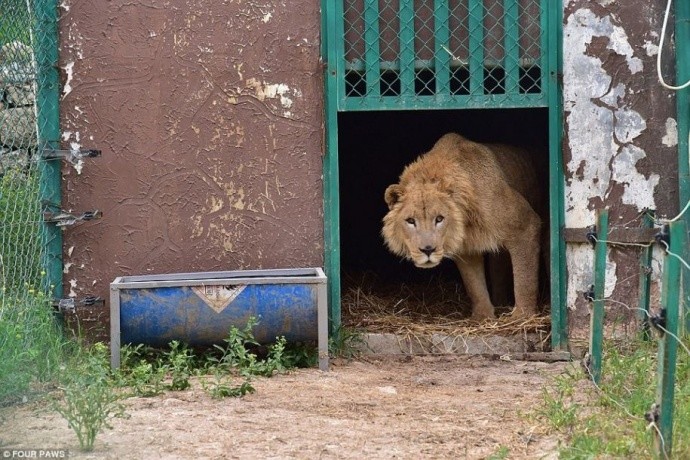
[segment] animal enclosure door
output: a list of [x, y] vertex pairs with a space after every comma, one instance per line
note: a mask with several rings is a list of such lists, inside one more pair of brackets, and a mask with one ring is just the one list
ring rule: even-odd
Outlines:
[[548, 106], [549, 72], [556, 70], [548, 55], [548, 9], [557, 6], [555, 1], [539, 0], [345, 0], [336, 2], [329, 10], [329, 63], [335, 68], [338, 111], [395, 109], [492, 108], [543, 107]]
[[325, 257], [329, 286], [331, 328], [337, 328], [340, 323], [340, 242], [338, 167], [338, 113], [358, 111], [416, 110], [509, 109], [548, 108], [550, 226], [551, 232], [551, 292], [552, 344], [554, 349], [563, 347], [566, 339], [565, 300], [565, 249], [560, 233], [563, 219], [563, 179], [561, 153], [561, 112], [559, 70], [562, 5], [560, 1], [544, 0], [322, 0], [323, 21], [322, 48], [325, 63], [327, 154], [324, 161]]

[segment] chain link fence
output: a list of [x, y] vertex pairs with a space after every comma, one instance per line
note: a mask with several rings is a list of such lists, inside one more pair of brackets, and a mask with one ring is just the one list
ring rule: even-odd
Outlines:
[[52, 297], [61, 295], [61, 236], [56, 226], [44, 223], [44, 211], [59, 207], [60, 190], [59, 161], [44, 160], [43, 152], [46, 147], [55, 148], [59, 139], [57, 57], [57, 9], [54, 1], [38, 0], [0, 0], [0, 403], [26, 390], [48, 368], [44, 365], [52, 360], [51, 345], [46, 342], [60, 336], [50, 305]]

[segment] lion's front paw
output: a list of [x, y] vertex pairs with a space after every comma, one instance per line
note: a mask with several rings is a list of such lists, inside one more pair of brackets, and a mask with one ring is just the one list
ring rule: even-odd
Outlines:
[[478, 308], [476, 307], [474, 308], [470, 319], [477, 322], [482, 322], [488, 319], [495, 319], [494, 310], [492, 306], [488, 306], [490, 307]]
[[517, 319], [528, 318], [537, 315], [536, 307], [527, 308], [520, 306], [516, 306], [510, 314], [510, 317]]

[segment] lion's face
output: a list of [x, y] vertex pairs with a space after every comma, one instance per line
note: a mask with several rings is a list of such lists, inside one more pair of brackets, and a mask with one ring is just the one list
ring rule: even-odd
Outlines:
[[429, 183], [405, 188], [398, 184], [390, 185], [384, 195], [390, 210], [383, 219], [382, 235], [389, 249], [394, 253], [411, 260], [418, 268], [430, 268], [439, 264], [444, 256], [451, 256], [462, 243], [464, 231], [464, 222], [461, 214], [454, 205], [449, 193], [445, 191], [436, 183]]

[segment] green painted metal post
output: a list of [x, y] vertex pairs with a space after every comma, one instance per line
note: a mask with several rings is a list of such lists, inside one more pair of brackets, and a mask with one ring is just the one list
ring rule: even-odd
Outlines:
[[435, 52], [435, 68], [436, 94], [450, 94], [450, 88], [449, 83], [450, 77], [450, 63], [451, 57], [447, 51], [441, 45], [448, 47], [449, 43], [449, 9], [448, 0], [435, 0], [434, 5], [434, 30]]
[[484, 18], [484, 5], [482, 0], [469, 0], [468, 8], [469, 10], [469, 49], [470, 95], [479, 96], [484, 94], [484, 28], [483, 24]]
[[661, 305], [665, 319], [658, 349], [658, 374], [657, 399], [658, 417], [655, 444], [660, 458], [669, 458], [672, 450], [673, 418], [676, 362], [678, 343], [678, 329], [681, 280], [680, 263], [677, 256], [682, 254], [687, 242], [687, 232], [684, 220], [680, 220], [670, 224], [670, 252], [676, 255], [666, 254], [664, 262], [664, 266]]
[[[653, 250], [651, 245], [642, 249], [640, 256], [639, 296], [638, 297], [638, 315], [641, 326], [641, 335], [643, 340], [650, 340], [650, 334], [649, 324], [650, 301], [651, 271], [651, 266]], [[642, 227], [647, 228], [652, 228], [654, 224], [654, 215], [652, 211], [648, 211], [643, 214]]]
[[365, 71], [367, 91], [366, 93], [367, 97], [376, 98], [380, 96], [381, 67], [380, 62], [379, 29], [379, 15], [378, 0], [365, 0], [364, 9], [364, 21], [365, 27], [364, 34], [365, 56]]
[[[676, 92], [678, 143], [679, 160], [678, 164], [679, 198], [681, 210], [690, 200], [690, 87]], [[676, 69], [676, 79], [678, 86], [690, 80], [690, 1], [676, 1], [674, 5], [675, 23]], [[684, 327], [685, 331], [690, 331], [690, 275], [687, 271], [682, 274], [683, 283]], [[686, 212], [684, 216], [686, 228], [690, 229], [690, 212]], [[684, 260], [690, 260], [690, 248], [686, 247], [683, 252]]]
[[549, 124], [549, 193], [550, 235], [551, 310], [552, 346], [554, 350], [567, 350], [568, 330], [567, 305], [567, 276], [565, 260], [566, 248], [562, 230], [565, 226], [564, 205], [564, 179], [562, 153], [562, 137], [563, 129], [561, 81], [560, 77], [562, 65], [562, 2], [541, 1], [542, 15], [547, 17], [547, 23], [552, 24], [543, 35], [542, 46], [551, 45], [544, 48], [545, 61], [542, 68], [550, 69], [547, 78], [542, 77], [542, 85], [546, 85], [546, 92], [548, 96]]
[[399, 8], [400, 24], [400, 66], [401, 96], [404, 98], [409, 98], [415, 95], [415, 71], [414, 66], [415, 56], [414, 43], [415, 39], [414, 22], [414, 7], [413, 2], [407, 1], [402, 1]]
[[[37, 86], [36, 100], [37, 118], [37, 126], [39, 158], [45, 148], [59, 149], [60, 134], [59, 123], [59, 90], [58, 59], [57, 5], [55, 0], [35, 0], [33, 13], [35, 18], [33, 33]], [[44, 247], [42, 254], [42, 264], [46, 273], [44, 289], [51, 291], [52, 297], [61, 298], [63, 294], [62, 275], [62, 233], [58, 227], [50, 223], [41, 223], [41, 236]], [[61, 205], [61, 180], [60, 161], [39, 161], [40, 179], [40, 198], [44, 211], [58, 211]]]
[[[337, 47], [340, 42], [338, 37], [342, 37], [342, 22], [337, 19], [343, 17], [342, 2], [334, 2], [341, 7], [336, 9], [336, 14], [324, 14], [322, 21], [322, 53], [325, 64], [324, 82], [325, 86], [325, 153], [323, 163], [324, 189], [324, 256], [325, 270], [328, 280], [329, 326], [331, 337], [340, 332], [341, 318], [340, 258], [339, 178], [338, 157], [338, 125], [337, 121], [339, 93], [338, 88], [340, 67], [345, 64], [338, 61]], [[322, 11], [327, 13], [329, 6], [329, 0], [322, 0]]]
[[520, 57], [519, 34], [519, 7], [518, 0], [504, 0], [504, 27], [505, 31], [504, 44], [505, 61], [504, 63], [506, 79], [505, 80], [505, 92], [509, 94], [518, 93], [520, 89], [519, 86], [519, 71]]
[[589, 368], [591, 375], [593, 381], [598, 384], [601, 378], [601, 368], [603, 349], [604, 303], [607, 246], [606, 240], [608, 233], [608, 209], [603, 209], [598, 212], [597, 224], [596, 228], [597, 240], [595, 246], [594, 283], [594, 297], [592, 305], [592, 310], [590, 318], [590, 340], [589, 345], [590, 361]]

